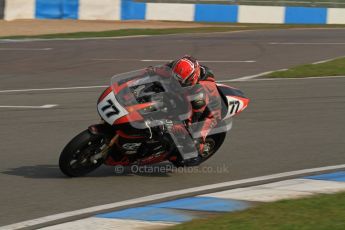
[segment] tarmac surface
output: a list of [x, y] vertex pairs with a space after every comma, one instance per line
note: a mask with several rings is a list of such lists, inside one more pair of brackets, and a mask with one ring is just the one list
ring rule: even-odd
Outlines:
[[[214, 70], [218, 80], [227, 80], [258, 73], [314, 62], [345, 55], [345, 29], [312, 29], [306, 30], [296, 30], [252, 31], [232, 33], [176, 35], [134, 38], [56, 41], [12, 42], [0, 41], [0, 161], [0, 226], [53, 214], [174, 190], [301, 169], [343, 164], [345, 160], [345, 78], [285, 80], [254, 80], [230, 83], [233, 87], [241, 88], [251, 100], [248, 109], [234, 119], [233, 127], [224, 144], [216, 155], [201, 166], [211, 168], [213, 172], [141, 173], [122, 175], [116, 174], [113, 167], [103, 167], [83, 178], [65, 178], [58, 169], [59, 154], [67, 142], [78, 133], [99, 120], [96, 110], [96, 101], [103, 88], [69, 89], [53, 89], [42, 91], [9, 92], [4, 90], [108, 85], [113, 74], [162, 63], [188, 53], [197, 57]], [[11, 108], [2, 106], [39, 106], [48, 104], [59, 105], [51, 109]]]

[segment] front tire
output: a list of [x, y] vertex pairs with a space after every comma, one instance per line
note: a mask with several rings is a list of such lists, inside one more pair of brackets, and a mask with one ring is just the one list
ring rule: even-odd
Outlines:
[[91, 162], [90, 158], [101, 151], [102, 148], [105, 144], [105, 139], [103, 136], [91, 134], [88, 130], [85, 130], [72, 139], [66, 146], [63, 150], [60, 156], [59, 161], [59, 165], [60, 169], [66, 176], [73, 177], [78, 177], [83, 176], [89, 173], [97, 168], [103, 163], [102, 159], [97, 160], [97, 162]]

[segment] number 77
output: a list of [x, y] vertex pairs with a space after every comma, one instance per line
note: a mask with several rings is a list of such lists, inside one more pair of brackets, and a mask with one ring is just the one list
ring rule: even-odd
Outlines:
[[231, 106], [230, 114], [237, 113], [239, 109], [240, 103], [239, 101], [230, 101], [229, 104], [229, 106]]

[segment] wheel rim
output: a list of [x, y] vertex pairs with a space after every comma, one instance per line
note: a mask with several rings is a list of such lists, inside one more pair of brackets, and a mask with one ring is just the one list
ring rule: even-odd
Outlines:
[[204, 151], [201, 155], [205, 158], [211, 156], [214, 152], [214, 150], [216, 143], [213, 139], [209, 138], [207, 139], [206, 140], [204, 146]]
[[76, 150], [69, 161], [69, 166], [74, 170], [89, 168], [97, 164], [98, 163], [91, 162], [90, 158], [95, 155], [99, 153], [101, 151], [104, 144], [104, 138], [101, 138], [97, 139], [88, 141], [85, 145], [80, 148]]

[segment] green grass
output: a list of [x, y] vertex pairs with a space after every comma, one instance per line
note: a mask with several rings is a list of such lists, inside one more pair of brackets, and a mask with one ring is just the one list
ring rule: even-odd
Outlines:
[[202, 219], [196, 220], [169, 228], [172, 230], [207, 230], [214, 229], [221, 230], [225, 229], [244, 230], [258, 229], [263, 230], [345, 230], [345, 193], [338, 193], [340, 194], [324, 195], [301, 199], [293, 200], [287, 200], [259, 205], [255, 207], [244, 211], [224, 214], [207, 219]]
[[0, 39], [14, 39], [37, 38], [51, 39], [56, 38], [78, 38], [101, 37], [117, 37], [122, 36], [145, 35], [162, 35], [169, 34], [192, 33], [204, 33], [221, 32], [238, 31], [247, 30], [270, 29], [279, 29], [302, 28], [345, 28], [345, 25], [288, 25], [266, 24], [236, 24], [214, 23], [207, 23], [208, 27], [182, 28], [158, 29], [125, 29], [108, 31], [96, 32], [80, 32], [72, 33], [50, 34], [39, 35], [29, 36], [12, 36], [0, 37]]
[[273, 72], [271, 73], [260, 77], [271, 78], [304, 78], [311, 77], [334, 76], [345, 76], [345, 58], [340, 58], [334, 60], [322, 63], [316, 64], [309, 64], [297, 66], [287, 70]]

